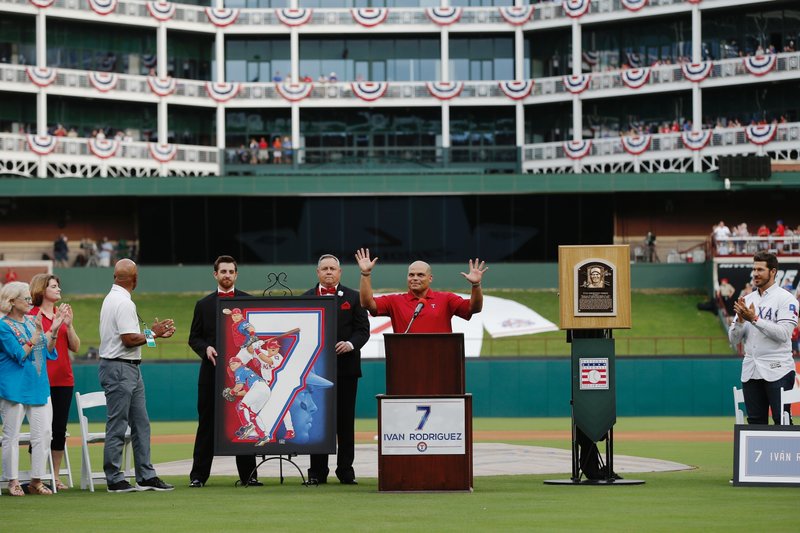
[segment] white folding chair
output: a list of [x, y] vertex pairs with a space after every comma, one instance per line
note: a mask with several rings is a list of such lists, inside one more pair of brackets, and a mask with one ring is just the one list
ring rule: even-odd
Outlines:
[[733, 387], [734, 408], [736, 424], [745, 424], [744, 411], [740, 408], [740, 404], [744, 404], [744, 399], [743, 390]]
[[[106, 407], [106, 401], [104, 391], [83, 394], [75, 392], [76, 404], [81, 431], [82, 451], [81, 489], [88, 489], [94, 493], [94, 482], [107, 482], [104, 471], [96, 472], [92, 471], [89, 449], [89, 444], [105, 443], [106, 432], [89, 432], [88, 419], [83, 410], [98, 407]], [[133, 482], [136, 477], [132, 466], [132, 449], [130, 427], [125, 434], [125, 439], [123, 450], [124, 475]]]
[[[787, 404], [800, 403], [800, 386], [799, 388], [795, 382], [795, 386], [792, 390], [781, 389], [781, 408]], [[791, 425], [791, 415], [785, 411], [782, 410], [781, 419], [781, 425]]]

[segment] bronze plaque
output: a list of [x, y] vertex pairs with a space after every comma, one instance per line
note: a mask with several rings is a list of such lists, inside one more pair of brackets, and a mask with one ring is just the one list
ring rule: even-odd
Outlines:
[[616, 316], [617, 312], [616, 299], [616, 269], [614, 264], [606, 260], [597, 258], [591, 258], [576, 264], [574, 272], [574, 316]]

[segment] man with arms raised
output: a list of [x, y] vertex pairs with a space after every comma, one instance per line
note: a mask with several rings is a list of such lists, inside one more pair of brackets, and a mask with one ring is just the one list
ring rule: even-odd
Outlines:
[[[342, 484], [357, 484], [353, 467], [354, 455], [354, 422], [358, 380], [361, 375], [360, 350], [369, 338], [369, 323], [366, 312], [359, 303], [359, 293], [340, 284], [342, 270], [338, 258], [326, 253], [319, 258], [317, 267], [318, 285], [304, 294], [309, 295], [331, 296], [337, 299], [337, 342], [335, 346], [337, 357], [337, 462], [336, 475]], [[310, 459], [309, 479], [321, 483], [326, 483], [329, 471], [327, 454], [313, 454]]]
[[779, 265], [776, 255], [766, 252], [759, 252], [754, 255], [752, 275], [755, 290], [746, 296], [738, 298], [734, 305], [736, 316], [729, 329], [729, 339], [733, 345], [744, 342], [744, 355], [741, 378], [749, 424], [767, 424], [770, 407], [774, 423], [780, 426], [783, 409], [789, 412], [788, 406], [780, 405], [781, 389], [793, 389], [795, 377], [795, 366], [792, 358], [791, 337], [798, 320], [798, 301], [787, 291], [776, 284], [775, 279]]
[[429, 288], [433, 280], [431, 266], [422, 261], [416, 261], [408, 267], [407, 283], [409, 291], [405, 294], [386, 295], [374, 297], [371, 282], [371, 273], [378, 259], [371, 259], [369, 249], [359, 249], [355, 255], [361, 272], [360, 291], [360, 301], [362, 306], [374, 316], [390, 316], [394, 333], [405, 333], [416, 313], [417, 316], [409, 332], [414, 333], [447, 333], [452, 332], [451, 320], [454, 315], [467, 320], [474, 314], [482, 310], [483, 298], [481, 286], [482, 275], [489, 269], [477, 258], [469, 261], [469, 273], [460, 272], [472, 286], [470, 299], [466, 300], [452, 293], [434, 291]]
[[[238, 276], [238, 268], [235, 258], [223, 254], [215, 260], [213, 275], [217, 283], [217, 288], [196, 303], [188, 343], [192, 349], [201, 358], [201, 364], [198, 382], [198, 400], [197, 407], [199, 417], [193, 455], [193, 463], [190, 475], [190, 488], [202, 488], [209, 478], [214, 454], [215, 383], [215, 367], [217, 363], [218, 353], [216, 348], [217, 340], [217, 303], [219, 298], [231, 298], [235, 296], [248, 296], [248, 294], [235, 288], [235, 283]], [[254, 454], [235, 457], [241, 484], [254, 485], [263, 485], [254, 477], [250, 478], [256, 466]]]
[[[157, 477], [150, 458], [150, 423], [146, 407], [145, 390], [141, 373], [141, 346], [149, 342], [153, 344], [155, 338], [169, 338], [176, 332], [172, 318], [154, 322], [150, 329], [142, 334], [136, 306], [131, 299], [131, 293], [137, 287], [138, 271], [136, 264], [129, 259], [123, 259], [116, 263], [114, 270], [114, 284], [103, 302], [100, 315], [99, 381], [105, 392], [107, 411], [106, 436], [104, 448], [104, 468], [109, 492], [128, 492], [140, 490], [168, 491], [174, 488]], [[135, 488], [130, 485], [121, 469], [122, 451], [128, 426], [130, 426], [137, 484]]]

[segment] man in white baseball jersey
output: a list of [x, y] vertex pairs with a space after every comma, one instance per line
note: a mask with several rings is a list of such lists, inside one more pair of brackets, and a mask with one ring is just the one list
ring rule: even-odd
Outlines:
[[789, 411], [788, 405], [780, 406], [781, 388], [793, 389], [795, 377], [795, 366], [792, 358], [791, 337], [798, 320], [798, 301], [787, 291], [775, 284], [775, 277], [778, 270], [778, 261], [776, 255], [766, 252], [759, 252], [754, 255], [752, 275], [755, 290], [744, 297], [740, 297], [734, 305], [736, 316], [729, 329], [729, 339], [733, 345], [744, 342], [744, 355], [741, 378], [749, 424], [768, 424], [768, 410], [772, 408], [772, 419], [777, 426], [781, 424], [782, 411]]

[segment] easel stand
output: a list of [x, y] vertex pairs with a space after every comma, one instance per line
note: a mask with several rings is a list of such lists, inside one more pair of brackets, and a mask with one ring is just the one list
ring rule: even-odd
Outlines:
[[249, 478], [252, 479], [257, 475], [258, 468], [265, 463], [270, 461], [277, 460], [279, 465], [279, 470], [280, 484], [283, 484], [285, 479], [283, 473], [283, 463], [286, 462], [295, 467], [299, 474], [302, 480], [302, 485], [307, 486], [313, 485], [317, 486], [317, 482], [306, 481], [303, 473], [301, 469], [292, 459], [292, 458], [297, 456], [297, 453], [290, 453], [286, 457], [280, 456], [272, 456], [268, 457], [264, 455], [261, 455], [261, 460], [252, 471]]

